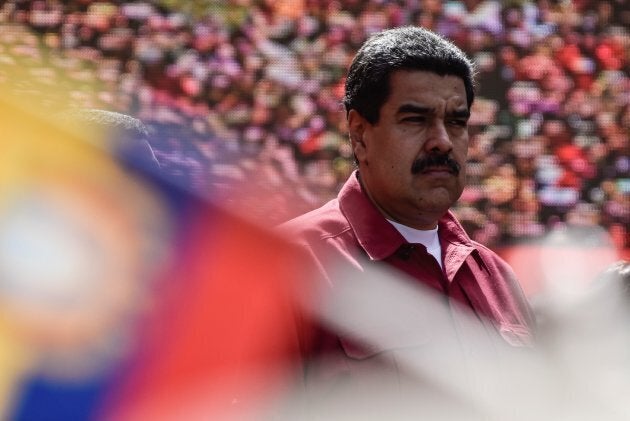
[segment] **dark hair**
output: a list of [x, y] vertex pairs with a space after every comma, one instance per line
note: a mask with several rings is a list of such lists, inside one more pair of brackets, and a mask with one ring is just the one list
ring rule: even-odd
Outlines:
[[421, 70], [433, 72], [439, 75], [452, 75], [462, 78], [466, 91], [468, 108], [472, 105], [474, 98], [474, 65], [461, 50], [449, 41], [424, 28], [408, 26], [382, 31], [371, 36], [358, 51], [350, 66], [345, 86], [345, 95], [343, 100], [346, 112], [355, 109], [372, 124], [378, 122], [380, 109], [390, 94], [389, 82], [391, 73], [396, 70]]
[[148, 127], [138, 119], [125, 114], [111, 111], [96, 109], [79, 109], [63, 111], [59, 116], [62, 120], [81, 123], [91, 127], [105, 130], [107, 139], [111, 144], [115, 156], [125, 164], [140, 169], [154, 171], [160, 170], [160, 164], [156, 157], [149, 141], [150, 131]]

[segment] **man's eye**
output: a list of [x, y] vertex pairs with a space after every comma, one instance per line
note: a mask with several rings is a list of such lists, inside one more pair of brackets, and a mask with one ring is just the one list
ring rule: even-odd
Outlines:
[[422, 116], [409, 116], [411, 117], [406, 117], [402, 119], [403, 122], [416, 123], [422, 123], [426, 121], [427, 119], [426, 117]]
[[453, 120], [450, 120], [450, 124], [455, 126], [462, 127], [467, 127], [467, 120], [462, 120], [457, 119]]

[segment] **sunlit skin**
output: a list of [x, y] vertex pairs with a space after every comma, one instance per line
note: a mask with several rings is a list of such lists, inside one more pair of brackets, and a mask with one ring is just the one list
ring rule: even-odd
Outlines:
[[[426, 230], [435, 228], [438, 221], [459, 198], [463, 190], [465, 182], [465, 167], [469, 140], [467, 126], [469, 115], [463, 79], [456, 76], [441, 76], [428, 71], [398, 70], [390, 75], [390, 96], [381, 108], [379, 120], [372, 125], [355, 110], [351, 110], [348, 115], [348, 124], [353, 151], [358, 162], [361, 184], [374, 204], [387, 218], [417, 229]], [[412, 172], [414, 162], [432, 154], [446, 155], [458, 163], [461, 169], [458, 174], [447, 165], [429, 166], [416, 174]]]

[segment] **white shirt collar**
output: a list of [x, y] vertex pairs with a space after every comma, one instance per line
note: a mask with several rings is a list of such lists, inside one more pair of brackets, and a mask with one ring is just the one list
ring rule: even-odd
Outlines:
[[441, 268], [442, 267], [441, 250], [438, 233], [438, 229], [437, 227], [431, 230], [419, 230], [387, 219], [409, 243], [416, 243], [423, 244], [426, 248], [428, 253], [434, 256]]

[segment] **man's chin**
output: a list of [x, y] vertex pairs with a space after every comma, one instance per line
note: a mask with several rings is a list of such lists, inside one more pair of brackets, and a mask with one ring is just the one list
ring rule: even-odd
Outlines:
[[452, 187], [440, 186], [436, 186], [424, 190], [418, 198], [417, 202], [419, 206], [435, 213], [439, 213], [443, 214], [447, 212], [450, 207], [454, 205], [461, 195], [461, 190], [457, 189], [455, 192]]

